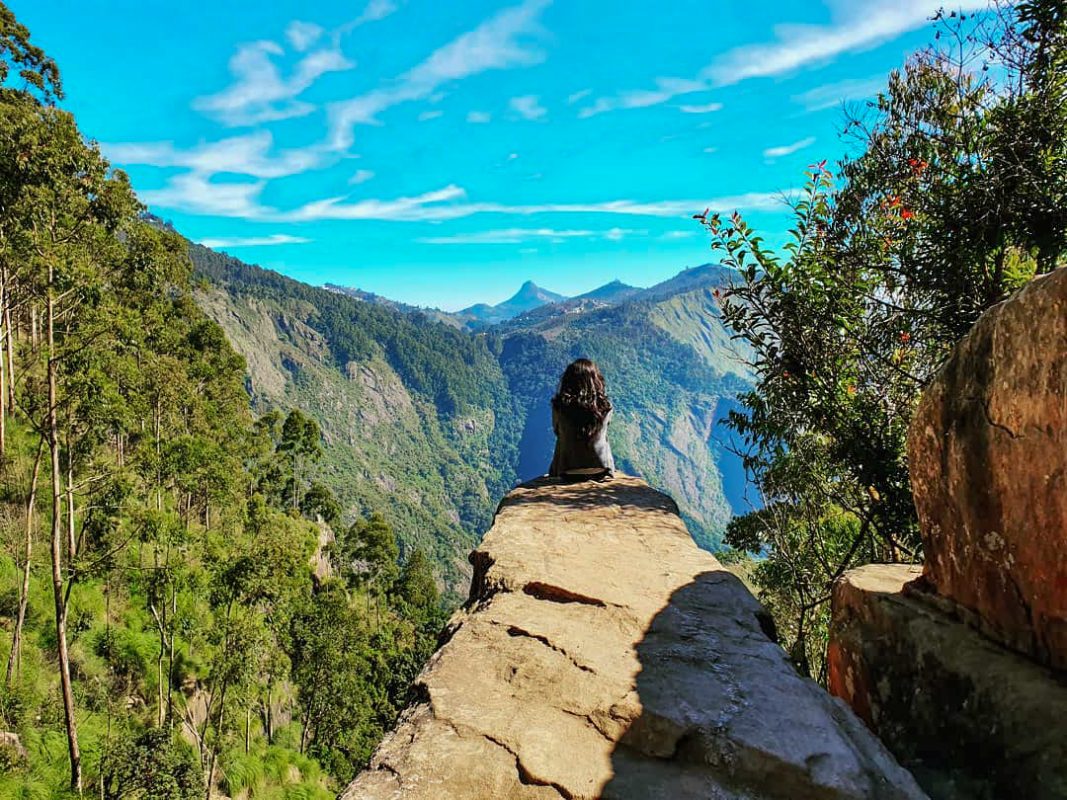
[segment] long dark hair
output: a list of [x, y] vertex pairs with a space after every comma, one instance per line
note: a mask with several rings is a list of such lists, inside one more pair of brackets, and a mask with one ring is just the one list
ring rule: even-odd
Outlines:
[[566, 413], [579, 427], [579, 434], [586, 440], [592, 439], [599, 431], [612, 407], [606, 393], [605, 383], [602, 374], [594, 362], [585, 358], [579, 358], [570, 364], [562, 375], [557, 393], [552, 400], [553, 408], [558, 412]]

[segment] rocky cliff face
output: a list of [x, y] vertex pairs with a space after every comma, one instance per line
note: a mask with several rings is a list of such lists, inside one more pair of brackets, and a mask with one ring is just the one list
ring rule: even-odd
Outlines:
[[989, 634], [1003, 643], [1054, 667], [1067, 670], [1067, 268], [1037, 279], [1009, 300], [987, 311], [955, 349], [951, 359], [923, 397], [909, 436], [909, 464], [925, 552], [924, 578], [937, 593], [956, 602]]
[[1067, 268], [1034, 281], [1010, 300], [987, 311], [960, 344], [922, 399], [909, 435], [909, 463], [926, 558], [923, 568], [875, 564], [845, 575], [835, 587], [828, 659], [831, 692], [847, 700], [903, 762], [916, 769], [931, 795], [940, 799], [1027, 797], [1041, 800], [1067, 797], [1067, 572]]
[[694, 545], [671, 500], [633, 477], [602, 483], [564, 484], [542, 480], [514, 490], [503, 502], [491, 531], [471, 557], [474, 570], [469, 602], [450, 622], [446, 640], [416, 681], [421, 700], [410, 708], [342, 798], [349, 800], [445, 798], [787, 798], [791, 800], [847, 798], [921, 798], [923, 792], [846, 707], [794, 672], [772, 638], [768, 616], [736, 577]]

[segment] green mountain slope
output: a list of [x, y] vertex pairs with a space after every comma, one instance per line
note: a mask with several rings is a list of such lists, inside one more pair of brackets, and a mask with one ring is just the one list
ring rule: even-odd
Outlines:
[[466, 569], [466, 554], [477, 535], [488, 526], [495, 500], [514, 483], [518, 425], [509, 425], [511, 400], [503, 374], [486, 336], [475, 337], [429, 319], [311, 287], [195, 245], [190, 249], [199, 273], [207, 279], [197, 297], [204, 310], [221, 325], [236, 350], [248, 360], [248, 388], [255, 409], [299, 407], [319, 422], [327, 445], [323, 473], [350, 518], [380, 511], [395, 527], [404, 546], [425, 545], [444, 567], [447, 581], [457, 586]]
[[715, 548], [730, 514], [742, 509], [743, 475], [728, 449], [721, 421], [748, 377], [719, 318], [713, 290], [729, 277], [718, 267], [697, 268], [653, 289], [621, 293], [617, 304], [599, 302], [550, 304], [479, 333], [467, 333], [413, 308], [312, 287], [194, 245], [191, 255], [205, 279], [198, 300], [248, 362], [248, 386], [255, 409], [299, 407], [317, 420], [327, 442], [324, 476], [351, 518], [379, 510], [396, 528], [403, 546], [425, 545], [444, 568], [445, 580], [455, 588], [463, 584], [466, 551], [488, 525], [497, 501], [515, 481], [544, 474], [553, 449], [549, 402], [564, 366], [579, 355], [594, 358], [603, 366], [617, 410], [610, 434], [620, 469], [643, 476], [676, 498], [696, 538], [704, 547]]

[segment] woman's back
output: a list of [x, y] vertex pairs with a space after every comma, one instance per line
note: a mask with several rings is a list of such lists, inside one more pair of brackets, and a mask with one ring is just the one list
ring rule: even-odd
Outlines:
[[587, 359], [578, 359], [569, 366], [561, 379], [559, 390], [552, 400], [554, 431], [556, 435], [556, 447], [548, 475], [555, 477], [587, 477], [614, 473], [615, 467], [606, 432], [612, 413], [612, 406], [607, 397], [603, 379], [595, 364]]

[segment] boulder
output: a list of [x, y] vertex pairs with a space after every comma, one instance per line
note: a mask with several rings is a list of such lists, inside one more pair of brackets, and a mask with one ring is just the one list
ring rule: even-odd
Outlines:
[[953, 607], [935, 596], [910, 590], [922, 568], [905, 565], [869, 565], [846, 573], [834, 586], [828, 662], [830, 691], [848, 702], [905, 765], [911, 769], [934, 800], [984, 800], [1026, 798], [1030, 800], [1061, 800], [1067, 796], [1067, 685], [1051, 670], [994, 642], [954, 616]]
[[924, 580], [940, 595], [958, 603], [984, 632], [1010, 647], [1060, 669], [1067, 669], [1067, 268], [1036, 279], [1010, 299], [988, 310], [955, 349], [946, 365], [924, 394], [911, 425], [908, 447], [912, 487], [924, 544]]
[[619, 476], [610, 481], [565, 484], [545, 479], [517, 488], [502, 503], [492, 529], [471, 557], [474, 570], [469, 603], [452, 618], [441, 646], [416, 681], [417, 700], [382, 743], [369, 766], [342, 794], [343, 800], [529, 798], [659, 798], [833, 800], [901, 800], [925, 797], [912, 778], [843, 703], [797, 674], [771, 636], [769, 616], [739, 580], [693, 542], [672, 501], [635, 478]]

